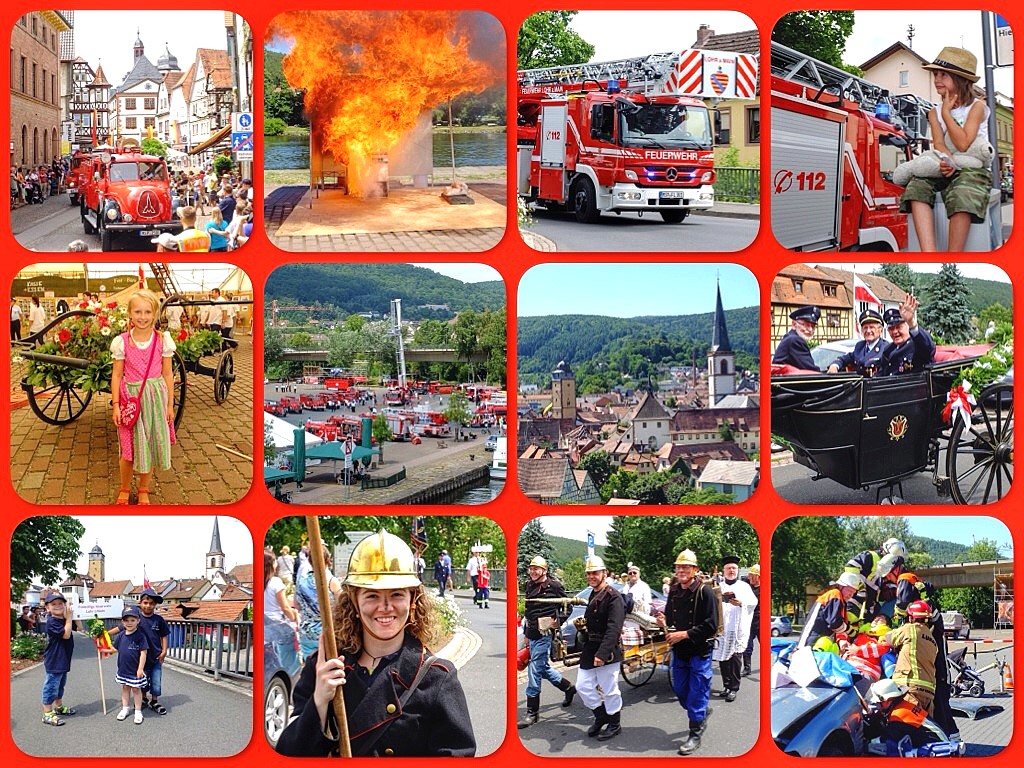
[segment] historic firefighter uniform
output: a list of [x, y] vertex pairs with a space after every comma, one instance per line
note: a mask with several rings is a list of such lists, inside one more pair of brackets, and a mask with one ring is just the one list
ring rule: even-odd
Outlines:
[[699, 748], [708, 716], [712, 713], [708, 705], [712, 675], [712, 650], [719, 627], [719, 611], [718, 600], [711, 585], [704, 583], [697, 575], [697, 560], [694, 552], [688, 549], [679, 554], [675, 562], [675, 579], [670, 588], [662, 621], [666, 629], [666, 636], [672, 647], [671, 678], [674, 692], [688, 716], [689, 736], [679, 750], [680, 754], [690, 754]]
[[525, 606], [525, 621], [524, 634], [529, 643], [528, 683], [526, 689], [527, 704], [525, 717], [517, 723], [519, 728], [525, 728], [537, 722], [539, 718], [541, 680], [546, 679], [565, 694], [562, 706], [570, 706], [577, 689], [550, 665], [550, 653], [552, 642], [552, 631], [559, 621], [559, 607], [557, 603], [533, 602], [537, 599], [558, 599], [566, 597], [565, 589], [559, 581], [548, 574], [548, 563], [542, 556], [535, 556], [528, 566], [529, 579], [524, 588]]
[[620, 719], [622, 703], [618, 680], [623, 655], [620, 640], [625, 614], [625, 606], [621, 594], [607, 582], [607, 570], [602, 559], [596, 556], [586, 558], [585, 568], [592, 590], [583, 619], [586, 635], [583, 645], [577, 682], [577, 690], [583, 702], [594, 714], [596, 722], [588, 729], [587, 736], [596, 736], [601, 740], [612, 738], [621, 731]]
[[[870, 377], [876, 375], [880, 367], [881, 358], [884, 351], [889, 346], [889, 342], [880, 336], [873, 341], [863, 339], [857, 342], [853, 350], [839, 357], [833, 364], [841, 371], [851, 369], [861, 375]], [[880, 332], [882, 321], [882, 315], [873, 309], [866, 309], [859, 315], [859, 323], [862, 328], [867, 324], [876, 324]]]
[[772, 358], [772, 364], [787, 364], [802, 370], [817, 370], [817, 366], [812, 358], [807, 340], [811, 334], [802, 335], [797, 329], [798, 325], [810, 329], [812, 333], [820, 317], [820, 309], [812, 304], [797, 309], [790, 313], [790, 317], [793, 322], [794, 328], [787, 332], [780, 341]]
[[[892, 343], [882, 353], [878, 375], [897, 375], [921, 370], [934, 359], [936, 348], [935, 343], [927, 332], [922, 328], [915, 326], [906, 335], [906, 340], [900, 343]], [[898, 309], [890, 308], [884, 314], [885, 325], [890, 328], [906, 322]]]

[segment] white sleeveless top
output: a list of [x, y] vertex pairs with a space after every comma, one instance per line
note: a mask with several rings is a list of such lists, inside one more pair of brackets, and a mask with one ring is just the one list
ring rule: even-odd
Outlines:
[[[984, 141], [989, 142], [989, 134], [988, 121], [990, 114], [990, 110], [987, 105], [979, 99], [975, 99], [969, 105], [957, 107], [951, 110], [951, 114], [959, 126], [963, 127], [966, 121], [968, 113], [976, 102], [981, 102], [984, 107], [984, 117], [978, 129], [978, 136], [982, 137]], [[941, 105], [936, 105], [936, 114], [944, 133], [948, 132], [947, 131], [942, 115]]]

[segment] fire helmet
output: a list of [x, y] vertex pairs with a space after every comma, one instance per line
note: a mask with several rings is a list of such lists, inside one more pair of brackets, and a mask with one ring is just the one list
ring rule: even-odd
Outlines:
[[689, 565], [694, 567], [698, 567], [696, 555], [691, 549], [684, 549], [677, 557], [674, 564], [675, 566], [684, 565]]
[[906, 557], [906, 547], [903, 541], [894, 537], [890, 537], [882, 545], [881, 551], [886, 554], [890, 554], [902, 557]]
[[543, 569], [546, 571], [548, 568], [548, 564], [545, 558], [539, 555], [533, 558], [529, 563], [529, 567], [538, 567]]
[[839, 654], [839, 647], [836, 641], [826, 635], [818, 638], [812, 646], [812, 650], [822, 652]]
[[748, 575], [760, 575], [760, 567], [759, 563], [756, 563], [748, 568]]
[[908, 616], [912, 618], [926, 618], [930, 617], [932, 611], [928, 603], [922, 600], [912, 601], [908, 606], [907, 611]]
[[606, 566], [602, 558], [595, 555], [591, 555], [586, 558], [584, 569], [587, 573], [596, 571], [607, 570]]
[[903, 556], [892, 554], [887, 554], [880, 558], [876, 567], [876, 574], [879, 578], [883, 578], [889, 574], [894, 568], [902, 566], [904, 562]]
[[884, 678], [870, 685], [868, 701], [876, 704], [886, 702], [903, 697], [908, 692], [907, 688], [895, 682], [890, 678]]
[[846, 571], [838, 577], [834, 583], [838, 586], [842, 587], [844, 586], [856, 589], [860, 589], [863, 580], [859, 573], [855, 573], [850, 571]]
[[372, 589], [397, 589], [418, 587], [421, 583], [417, 573], [414, 556], [410, 548], [401, 538], [381, 530], [366, 537], [356, 544], [349, 561], [348, 572], [344, 583], [353, 587]]

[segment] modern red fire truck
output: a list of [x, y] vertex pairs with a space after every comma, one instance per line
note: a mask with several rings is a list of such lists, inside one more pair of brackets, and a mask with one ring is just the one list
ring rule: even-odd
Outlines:
[[703, 98], [755, 98], [757, 89], [757, 59], [752, 55], [707, 50], [687, 50], [614, 61], [524, 70], [518, 72], [517, 145], [517, 188], [520, 196], [539, 205], [570, 210], [580, 222], [595, 222], [602, 212], [656, 212], [668, 223], [681, 223], [692, 209], [709, 209], [714, 203], [714, 124]]
[[908, 217], [897, 209], [902, 188], [892, 183], [892, 174], [898, 164], [910, 158], [912, 148], [928, 148], [927, 115], [932, 103], [912, 95], [894, 95], [877, 85], [775, 42], [771, 47], [771, 213], [774, 236], [784, 247], [799, 251], [838, 250], [899, 251], [908, 246]]

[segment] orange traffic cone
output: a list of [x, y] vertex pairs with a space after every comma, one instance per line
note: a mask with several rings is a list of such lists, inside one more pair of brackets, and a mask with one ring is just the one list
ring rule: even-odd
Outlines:
[[1002, 681], [1003, 689], [1007, 691], [1012, 691], [1014, 687], [1012, 673], [1009, 663], [1006, 663], [1003, 668], [1003, 677]]

